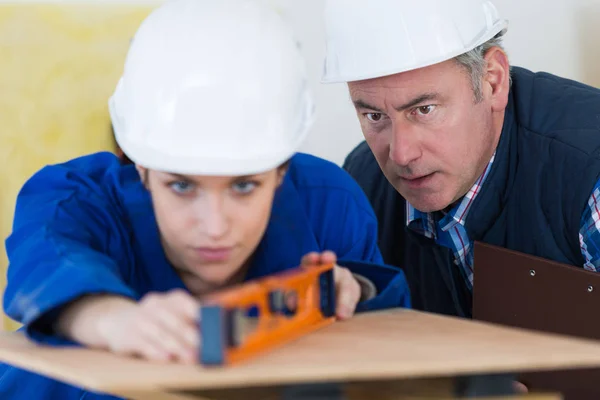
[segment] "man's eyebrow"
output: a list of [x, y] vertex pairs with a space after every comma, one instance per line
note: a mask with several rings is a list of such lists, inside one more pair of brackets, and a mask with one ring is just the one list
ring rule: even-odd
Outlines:
[[424, 102], [434, 100], [438, 98], [439, 98], [439, 94], [434, 92], [430, 92], [432, 93], [425, 93], [416, 97], [411, 100], [400, 106], [395, 108], [398, 112], [408, 109], [412, 108]]
[[[413, 107], [424, 102], [434, 100], [439, 98], [439, 93], [433, 92], [422, 94], [412, 99], [404, 104], [400, 106], [395, 108], [395, 110], [400, 112]], [[378, 113], [383, 113], [383, 111], [376, 107], [369, 104], [363, 100], [359, 99], [353, 101], [355, 108], [360, 109], [365, 109], [372, 110]]]
[[359, 99], [352, 102], [354, 103], [355, 108], [359, 109], [359, 108], [372, 110], [377, 112], [379, 113], [383, 113], [383, 111], [382, 111], [376, 107], [370, 105], [365, 102], [365, 101]]

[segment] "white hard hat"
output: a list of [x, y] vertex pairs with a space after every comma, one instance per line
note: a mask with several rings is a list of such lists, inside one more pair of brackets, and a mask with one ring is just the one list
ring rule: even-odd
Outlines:
[[326, 42], [326, 54], [322, 83], [346, 82], [373, 78], [390, 75], [435, 64], [447, 60], [471, 50], [492, 38], [507, 27], [507, 21], [500, 19], [497, 10], [490, 0], [431, 0], [425, 3], [412, 0], [327, 0], [325, 8]]
[[307, 134], [313, 119], [313, 102], [309, 92], [304, 60], [292, 32], [275, 10], [264, 4], [250, 0], [170, 0], [152, 12], [142, 24], [133, 39], [126, 60], [123, 74], [108, 104], [117, 142], [125, 154], [134, 162], [148, 168], [175, 173], [195, 175], [243, 175], [259, 173], [279, 166], [294, 154]]

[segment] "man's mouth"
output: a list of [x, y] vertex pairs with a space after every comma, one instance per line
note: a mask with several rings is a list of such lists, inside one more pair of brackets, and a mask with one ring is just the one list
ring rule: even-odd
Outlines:
[[417, 187], [422, 186], [428, 183], [430, 180], [435, 174], [436, 173], [428, 173], [430, 174], [420, 175], [399, 175], [399, 177], [403, 182], [409, 186], [413, 187]]

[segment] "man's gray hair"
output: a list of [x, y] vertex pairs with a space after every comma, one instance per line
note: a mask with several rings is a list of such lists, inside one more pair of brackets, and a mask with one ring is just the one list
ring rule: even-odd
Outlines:
[[502, 37], [505, 33], [503, 30], [491, 39], [474, 49], [455, 57], [455, 61], [465, 68], [471, 79], [475, 100], [475, 102], [480, 102], [483, 96], [482, 91], [482, 80], [486, 71], [487, 63], [485, 59], [485, 56], [492, 47], [498, 47], [504, 50], [502, 43]]

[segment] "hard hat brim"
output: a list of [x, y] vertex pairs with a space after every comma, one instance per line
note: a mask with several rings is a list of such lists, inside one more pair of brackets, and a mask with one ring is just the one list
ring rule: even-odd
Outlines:
[[411, 65], [407, 65], [391, 69], [383, 69], [379, 71], [374, 71], [362, 74], [350, 74], [346, 75], [334, 74], [329, 74], [325, 70], [320, 81], [324, 84], [353, 82], [378, 78], [397, 74], [430, 66], [447, 61], [470, 51], [483, 44], [497, 35], [502, 32], [506, 32], [508, 25], [508, 20], [498, 20], [492, 28], [487, 31], [470, 45], [463, 48], [434, 57]]

